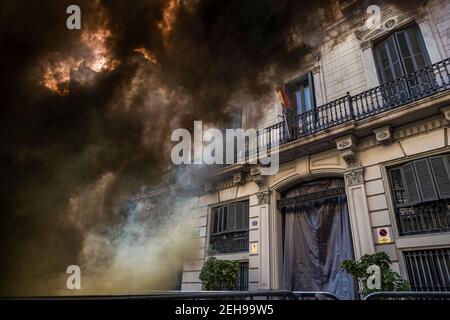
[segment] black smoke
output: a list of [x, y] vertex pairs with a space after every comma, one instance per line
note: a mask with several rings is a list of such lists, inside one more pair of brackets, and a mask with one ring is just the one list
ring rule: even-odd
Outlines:
[[[240, 92], [257, 100], [274, 88], [272, 74], [280, 76], [299, 67], [303, 57], [313, 50], [309, 37], [321, 37], [324, 24], [337, 18], [335, 1], [260, 0], [232, 1], [197, 0], [180, 2], [170, 32], [164, 33], [160, 26], [168, 1], [145, 0], [127, 1], [2, 1], [0, 5], [1, 80], [0, 87], [0, 295], [49, 294], [54, 292], [53, 279], [69, 265], [77, 263], [86, 230], [105, 232], [121, 223], [122, 219], [115, 208], [122, 199], [136, 192], [141, 186], [158, 184], [163, 173], [169, 169], [170, 133], [176, 127], [191, 127], [194, 119], [215, 123], [230, 120], [233, 112], [228, 102]], [[69, 95], [57, 95], [40, 83], [42, 61], [58, 57], [86, 58], [89, 54], [80, 42], [83, 32], [98, 26], [110, 30], [107, 46], [112, 58], [119, 62], [116, 68], [95, 74], [95, 80], [87, 85], [71, 83]], [[92, 216], [83, 216], [80, 229], [68, 215], [71, 199], [108, 173], [113, 173], [117, 179], [108, 187], [102, 211]], [[75, 31], [66, 29], [66, 7], [72, 4], [80, 5], [82, 12], [82, 31]], [[155, 66], [135, 52], [135, 48], [145, 48], [156, 56], [158, 62]]]

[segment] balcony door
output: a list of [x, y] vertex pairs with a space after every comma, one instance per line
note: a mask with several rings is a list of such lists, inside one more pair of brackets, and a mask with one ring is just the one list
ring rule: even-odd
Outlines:
[[286, 86], [289, 97], [292, 103], [292, 108], [290, 118], [291, 125], [294, 133], [308, 133], [312, 131], [314, 127], [314, 115], [312, 111], [315, 106], [313, 83], [311, 72], [307, 74], [302, 76], [287, 84]]
[[[383, 84], [388, 84], [382, 93], [385, 99], [389, 102], [406, 99], [432, 87], [433, 78], [431, 73], [417, 71], [423, 70], [431, 64], [426, 49], [420, 30], [416, 25], [408, 28], [395, 32], [375, 47], [375, 58], [380, 79]], [[407, 80], [396, 80], [405, 77]]]

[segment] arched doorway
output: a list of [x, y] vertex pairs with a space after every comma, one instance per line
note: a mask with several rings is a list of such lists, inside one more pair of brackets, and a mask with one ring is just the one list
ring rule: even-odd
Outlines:
[[356, 295], [356, 287], [352, 276], [342, 270], [340, 265], [343, 260], [353, 259], [353, 250], [349, 218], [346, 200], [344, 181], [339, 178], [323, 178], [293, 186], [281, 193], [281, 198], [278, 202], [278, 206], [283, 215], [283, 228], [282, 232], [283, 244], [283, 271], [282, 284], [285, 289], [301, 291], [326, 291], [335, 293], [341, 299], [354, 299]]

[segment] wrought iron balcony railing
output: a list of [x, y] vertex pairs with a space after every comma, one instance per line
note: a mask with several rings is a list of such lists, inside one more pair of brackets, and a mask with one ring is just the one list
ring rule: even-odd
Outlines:
[[249, 241], [249, 233], [247, 229], [243, 231], [239, 231], [229, 232], [217, 234], [212, 234], [210, 237], [210, 246], [212, 250], [221, 253], [231, 253], [235, 252], [248, 251]]
[[295, 122], [288, 125], [284, 122], [279, 122], [271, 126], [258, 130], [256, 140], [258, 141], [246, 149], [246, 156], [253, 154], [262, 150], [282, 145], [289, 142], [352, 120], [360, 120], [387, 111], [450, 89], [450, 59], [446, 59], [418, 71], [353, 96], [349, 93], [345, 96], [317, 107], [310, 111], [298, 115]]
[[409, 235], [430, 233], [443, 232], [450, 232], [450, 199], [423, 203], [415, 206], [398, 208], [396, 210], [399, 231], [400, 235]]

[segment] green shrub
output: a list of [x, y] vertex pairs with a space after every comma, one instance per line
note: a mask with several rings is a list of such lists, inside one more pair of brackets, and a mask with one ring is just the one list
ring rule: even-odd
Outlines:
[[[388, 255], [383, 252], [362, 256], [360, 260], [358, 261], [349, 260], [343, 261], [341, 265], [343, 269], [358, 279], [362, 283], [363, 287], [362, 294], [367, 295], [373, 292], [382, 291], [408, 291], [410, 288], [408, 281], [401, 278], [401, 276], [390, 268], [391, 261]], [[367, 279], [372, 275], [366, 271], [371, 265], [376, 265], [380, 268], [381, 288], [379, 289], [369, 289], [367, 286]]]
[[233, 290], [237, 282], [239, 270], [239, 261], [221, 260], [214, 257], [210, 257], [204, 265], [201, 271], [200, 276], [200, 280], [202, 280], [205, 290]]

